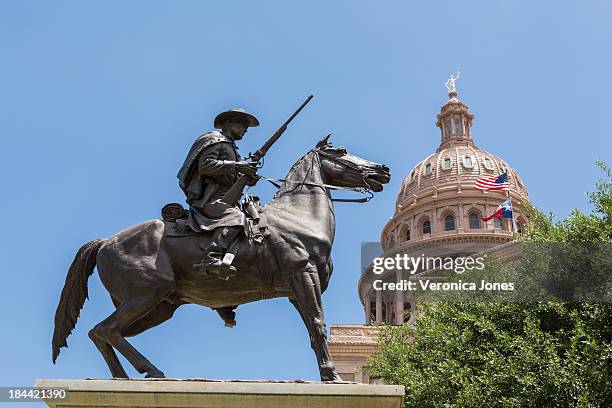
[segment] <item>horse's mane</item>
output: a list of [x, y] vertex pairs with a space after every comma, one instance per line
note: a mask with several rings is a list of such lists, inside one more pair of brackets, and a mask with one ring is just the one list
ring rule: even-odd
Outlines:
[[[314, 152], [320, 149], [320, 147], [316, 147], [310, 150], [298, 159], [292, 166], [288, 172], [286, 178], [285, 176], [285, 180], [289, 180], [290, 176], [303, 161]], [[286, 192], [286, 188], [287, 184], [285, 181], [283, 184], [277, 191], [272, 198], [272, 200], [277, 199], [282, 194]]]

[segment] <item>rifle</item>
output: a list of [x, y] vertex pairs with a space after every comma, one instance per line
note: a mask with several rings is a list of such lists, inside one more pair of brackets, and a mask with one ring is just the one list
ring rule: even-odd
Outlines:
[[[265, 155], [269, 149], [280, 137], [286, 130], [289, 124], [311, 100], [315, 96], [311, 95], [306, 98], [306, 99], [298, 108], [269, 139], [265, 142], [263, 146], [258, 149], [253, 153], [249, 155], [252, 162], [259, 162]], [[221, 199], [222, 202], [230, 204], [235, 203], [239, 200], [249, 178], [248, 176], [242, 175], [230, 188]]]

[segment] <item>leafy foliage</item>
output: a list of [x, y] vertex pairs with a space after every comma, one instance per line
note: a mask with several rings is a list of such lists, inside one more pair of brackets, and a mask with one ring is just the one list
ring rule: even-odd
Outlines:
[[546, 215], [531, 205], [526, 209], [532, 226], [527, 229], [525, 240], [540, 242], [604, 242], [609, 243], [612, 239], [612, 171], [609, 166], [602, 161], [596, 161], [597, 166], [605, 173], [605, 178], [598, 180], [595, 185], [595, 191], [587, 193], [589, 203], [593, 206], [594, 210], [591, 214], [585, 215], [577, 209], [573, 209], [569, 216], [555, 223], [552, 222], [552, 214]]
[[[516, 407], [597, 407], [612, 406], [612, 303], [567, 303], [556, 301], [527, 303], [463, 301], [422, 304], [414, 329], [404, 326], [383, 328], [379, 339], [380, 352], [370, 358], [369, 375], [381, 378], [385, 383], [405, 385], [406, 389], [406, 407], [481, 407], [485, 406]], [[523, 240], [527, 243], [576, 243], [608, 246], [612, 239], [612, 173], [603, 162], [597, 162], [607, 177], [596, 182], [595, 191], [587, 195], [594, 209], [588, 216], [574, 209], [569, 216], [557, 222], [534, 208], [530, 209], [531, 226]], [[573, 261], [589, 264], [589, 252], [575, 251]]]

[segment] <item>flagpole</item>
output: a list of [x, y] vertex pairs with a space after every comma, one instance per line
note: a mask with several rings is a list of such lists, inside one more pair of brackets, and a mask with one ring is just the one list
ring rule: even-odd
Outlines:
[[[512, 214], [511, 225], [512, 235], [513, 241], [515, 238], [515, 226], [514, 209], [514, 205], [512, 205]], [[507, 198], [511, 200], [510, 191], [508, 188], [507, 193]]]

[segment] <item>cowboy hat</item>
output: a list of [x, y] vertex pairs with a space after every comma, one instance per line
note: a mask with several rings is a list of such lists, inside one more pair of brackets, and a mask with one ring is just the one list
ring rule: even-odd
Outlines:
[[247, 125], [249, 127], [255, 127], [259, 126], [259, 122], [256, 117], [250, 114], [243, 109], [230, 109], [219, 114], [215, 117], [214, 122], [214, 128], [221, 128], [226, 121], [230, 119], [239, 118], [243, 120]]

